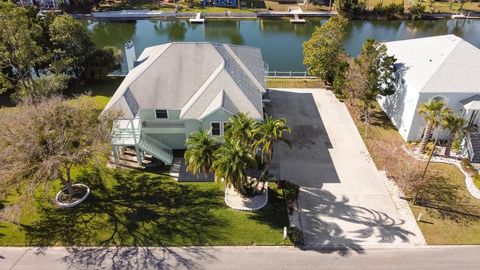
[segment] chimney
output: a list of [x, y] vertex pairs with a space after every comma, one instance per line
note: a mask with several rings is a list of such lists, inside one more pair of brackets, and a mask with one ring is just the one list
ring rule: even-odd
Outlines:
[[134, 64], [136, 60], [135, 48], [134, 45], [133, 41], [129, 40], [125, 45], [125, 50], [126, 60], [128, 72], [134, 68]]

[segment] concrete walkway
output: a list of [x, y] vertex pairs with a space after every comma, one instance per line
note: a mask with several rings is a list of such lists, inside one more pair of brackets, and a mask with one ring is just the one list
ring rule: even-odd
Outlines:
[[424, 245], [425, 241], [407, 205], [395, 203], [385, 185], [386, 179], [376, 168], [344, 104], [338, 101], [330, 91], [319, 89], [278, 89], [271, 93], [271, 106], [266, 110], [276, 118], [285, 117], [291, 129], [292, 148], [282, 144], [276, 145], [272, 172], [278, 177], [298, 183], [302, 187], [298, 202], [301, 211], [300, 216], [305, 238], [305, 245], [325, 247], [325, 246], [346, 248], [361, 253], [366, 246], [395, 246]]
[[439, 246], [434, 248], [368, 249], [364, 254], [344, 253], [333, 250], [310, 250], [306, 251], [290, 247], [221, 247], [155, 248], [87, 248], [82, 249], [50, 248], [42, 250], [25, 248], [0, 248], [0, 269], [30, 269], [34, 270], [39, 269], [57, 270], [62, 269], [165, 269], [200, 269], [216, 270], [237, 269], [241, 270], [250, 269], [274, 270], [291, 269], [356, 269], [383, 270], [412, 269], [421, 270], [428, 269], [443, 270], [460, 269], [464, 270], [477, 269], [480, 264], [479, 247], [472, 246], [468, 247]]

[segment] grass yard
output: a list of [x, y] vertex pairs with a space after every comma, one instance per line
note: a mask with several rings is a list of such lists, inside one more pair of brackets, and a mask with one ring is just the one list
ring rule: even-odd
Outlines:
[[[276, 189], [269, 189], [269, 204], [258, 212], [243, 212], [232, 210], [223, 203], [223, 185], [218, 183], [191, 183], [181, 184], [168, 176], [127, 169], [115, 170], [105, 168], [99, 169], [91, 166], [86, 169], [75, 171], [76, 182], [88, 184], [92, 192], [85, 202], [72, 209], [60, 209], [53, 205], [52, 199], [56, 191], [60, 190], [60, 183], [56, 183], [47, 197], [40, 187], [32, 208], [25, 204], [18, 223], [0, 222], [0, 246], [55, 246], [59, 245], [108, 246], [171, 246], [206, 245], [290, 245], [289, 240], [283, 240], [283, 227], [289, 224], [284, 200]], [[18, 200], [17, 196], [13, 195], [1, 206], [7, 208], [12, 201]]]
[[[284, 200], [277, 189], [269, 189], [269, 203], [264, 209], [254, 212], [242, 212], [231, 209], [225, 205], [223, 195], [223, 183], [178, 183], [169, 176], [128, 169], [114, 170], [105, 168], [93, 169], [99, 166], [90, 166], [85, 169], [76, 169], [73, 175], [77, 182], [88, 184], [92, 191], [88, 199], [77, 207], [70, 209], [60, 209], [54, 205], [52, 200], [61, 186], [58, 181], [47, 197], [42, 188], [38, 189], [36, 198], [22, 205], [20, 218], [15, 222], [0, 221], [0, 246], [51, 245], [122, 246], [173, 246], [196, 245], [290, 245], [290, 240], [283, 240], [283, 227], [289, 223]], [[93, 96], [99, 108], [103, 108], [124, 78], [109, 78], [105, 81], [76, 87], [69, 90], [72, 96], [88, 92]], [[14, 191], [7, 201], [0, 202], [0, 209], [7, 213], [16, 212], [15, 208], [10, 205], [19, 198]]]
[[302, 79], [304, 78], [268, 78], [266, 84], [268, 88], [314, 88], [325, 87], [323, 81], [319, 79], [314, 78], [312, 79], [308, 78]]
[[92, 83], [88, 83], [88, 85], [82, 85], [66, 90], [73, 96], [81, 94], [90, 93], [93, 97], [96, 103], [98, 104], [99, 108], [104, 108], [117, 89], [119, 85], [120, 85], [124, 78], [122, 77], [108, 77], [104, 80], [99, 82]]
[[[456, 166], [448, 164], [436, 163], [432, 163], [428, 169], [427, 178], [427, 183], [419, 194], [419, 201], [418, 205], [411, 205], [411, 208], [416, 217], [419, 213], [423, 213], [423, 218], [419, 225], [426, 239], [428, 244], [480, 244], [480, 200], [476, 199], [469, 194], [465, 186], [464, 176]], [[350, 110], [359, 131], [362, 136], [377, 167], [381, 169], [386, 162], [385, 157], [376, 152], [374, 145], [384, 140], [396, 140], [400, 146], [404, 142], [383, 111], [382, 112], [378, 105], [372, 117], [372, 123], [368, 129], [368, 135], [366, 139], [364, 136], [364, 124], [358, 120], [354, 111]]]
[[193, 7], [191, 9], [185, 1], [180, 1], [176, 3], [167, 3], [162, 1], [154, 0], [142, 0], [138, 1], [134, 0], [128, 0], [124, 1], [118, 0], [109, 0], [107, 1], [102, 1], [97, 7], [93, 8], [97, 11], [125, 10], [140, 9], [172, 11], [177, 7], [179, 12], [224, 12], [228, 10], [232, 12], [240, 12], [244, 13], [255, 12], [251, 7], [256, 8], [261, 8], [265, 6], [261, 1], [251, 0], [247, 1], [247, 5], [246, 8], [239, 9], [237, 8], [219, 7], [215, 7], [211, 6], [207, 7], [201, 6], [200, 1], [194, 1]]
[[[461, 7], [461, 3], [453, 2], [451, 3], [446, 1], [444, 2], [437, 1], [435, 2], [427, 2], [427, 1], [423, 4], [426, 8], [426, 12], [435, 13], [457, 13]], [[480, 12], [480, 2], [476, 1], [478, 2], [466, 2], [463, 6], [462, 8], [464, 12]]]

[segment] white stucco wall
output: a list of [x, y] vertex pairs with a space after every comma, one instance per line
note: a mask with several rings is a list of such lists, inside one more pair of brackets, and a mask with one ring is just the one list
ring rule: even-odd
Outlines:
[[384, 97], [379, 96], [378, 101], [381, 107], [397, 129], [404, 140], [409, 141], [413, 139], [409, 135], [410, 131], [412, 122], [415, 115], [416, 108], [418, 103], [419, 94], [417, 90], [410, 86], [405, 81], [403, 84], [399, 84], [395, 93], [392, 95]]
[[[418, 113], [418, 108], [421, 104], [429, 101], [435, 97], [439, 96], [443, 97], [446, 103], [446, 107], [450, 108], [453, 112], [459, 116], [463, 114], [463, 107], [460, 101], [477, 94], [473, 92], [469, 93], [428, 92], [428, 93], [423, 92], [419, 93], [416, 89], [408, 85], [408, 81], [397, 89], [396, 93], [390, 96], [378, 98], [378, 102], [399, 132], [402, 137], [405, 141], [420, 141], [425, 125], [423, 118]], [[442, 138], [449, 133], [439, 128], [435, 132]], [[467, 120], [470, 115], [466, 115]]]
[[[440, 96], [444, 98], [447, 108], [451, 109], [457, 116], [461, 116], [464, 112], [463, 111], [463, 105], [459, 102], [476, 94], [477, 93], [452, 93], [438, 92], [436, 93], [420, 93], [417, 106], [415, 109], [415, 116], [412, 123], [408, 137], [410, 141], [416, 141], [420, 140], [423, 130], [425, 126], [425, 122], [421, 116], [417, 113], [419, 105], [429, 101], [435, 97]], [[440, 127], [435, 132], [442, 138], [449, 133], [445, 131], [443, 131]]]

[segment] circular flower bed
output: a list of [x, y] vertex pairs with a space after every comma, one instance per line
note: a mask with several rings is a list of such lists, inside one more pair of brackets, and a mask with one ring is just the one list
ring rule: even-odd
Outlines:
[[256, 196], [250, 197], [244, 197], [232, 187], [225, 187], [225, 203], [231, 208], [236, 210], [247, 211], [254, 211], [258, 210], [262, 208], [267, 204], [268, 200], [268, 182], [263, 183], [258, 189], [262, 189], [263, 185], [265, 185], [262, 192]]
[[55, 198], [55, 202], [59, 207], [64, 208], [74, 207], [82, 202], [87, 198], [90, 193], [90, 190], [88, 186], [84, 184], [73, 184], [72, 187], [74, 191], [73, 195], [69, 194], [66, 188], [58, 192]]

